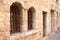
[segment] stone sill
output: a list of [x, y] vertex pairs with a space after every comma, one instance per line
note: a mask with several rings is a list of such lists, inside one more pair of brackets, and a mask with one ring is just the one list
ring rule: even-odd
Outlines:
[[38, 32], [38, 30], [31, 30], [27, 32], [19, 33], [11, 34], [10, 39], [11, 40], [15, 40], [20, 38], [23, 37], [30, 35], [31, 35]]

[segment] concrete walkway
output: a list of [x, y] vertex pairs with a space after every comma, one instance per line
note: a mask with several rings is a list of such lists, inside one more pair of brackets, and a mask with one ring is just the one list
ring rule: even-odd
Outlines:
[[60, 40], [60, 32], [55, 34], [51, 36], [50, 36], [44, 40]]

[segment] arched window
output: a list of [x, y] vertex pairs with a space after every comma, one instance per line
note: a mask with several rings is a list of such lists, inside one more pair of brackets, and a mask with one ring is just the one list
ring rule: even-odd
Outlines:
[[13, 33], [20, 32], [20, 28], [22, 23], [22, 5], [20, 3], [16, 2], [14, 3], [10, 6], [10, 24], [11, 32], [9, 33]]
[[30, 9], [29, 7], [28, 14], [28, 30], [34, 29], [33, 28], [33, 24], [34, 18], [35, 10], [32, 6]]

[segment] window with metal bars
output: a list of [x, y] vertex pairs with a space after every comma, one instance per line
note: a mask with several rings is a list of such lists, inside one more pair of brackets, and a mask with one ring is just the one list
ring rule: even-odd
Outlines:
[[20, 3], [16, 2], [14, 3], [10, 6], [10, 24], [11, 32], [9, 33], [16, 33], [22, 31], [20, 29], [22, 21], [22, 7]]
[[33, 28], [34, 22], [33, 24], [34, 18], [35, 11], [34, 7], [30, 7], [32, 8], [29, 8], [28, 13], [28, 30], [34, 29]]

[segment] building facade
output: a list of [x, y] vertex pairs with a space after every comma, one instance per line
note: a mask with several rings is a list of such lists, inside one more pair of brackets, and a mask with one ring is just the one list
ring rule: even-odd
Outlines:
[[0, 0], [0, 40], [43, 40], [45, 36], [46, 37], [47, 35], [47, 37], [54, 34], [55, 33], [60, 31], [60, 17], [59, 19], [60, 15], [60, 2], [59, 4], [60, 0]]

